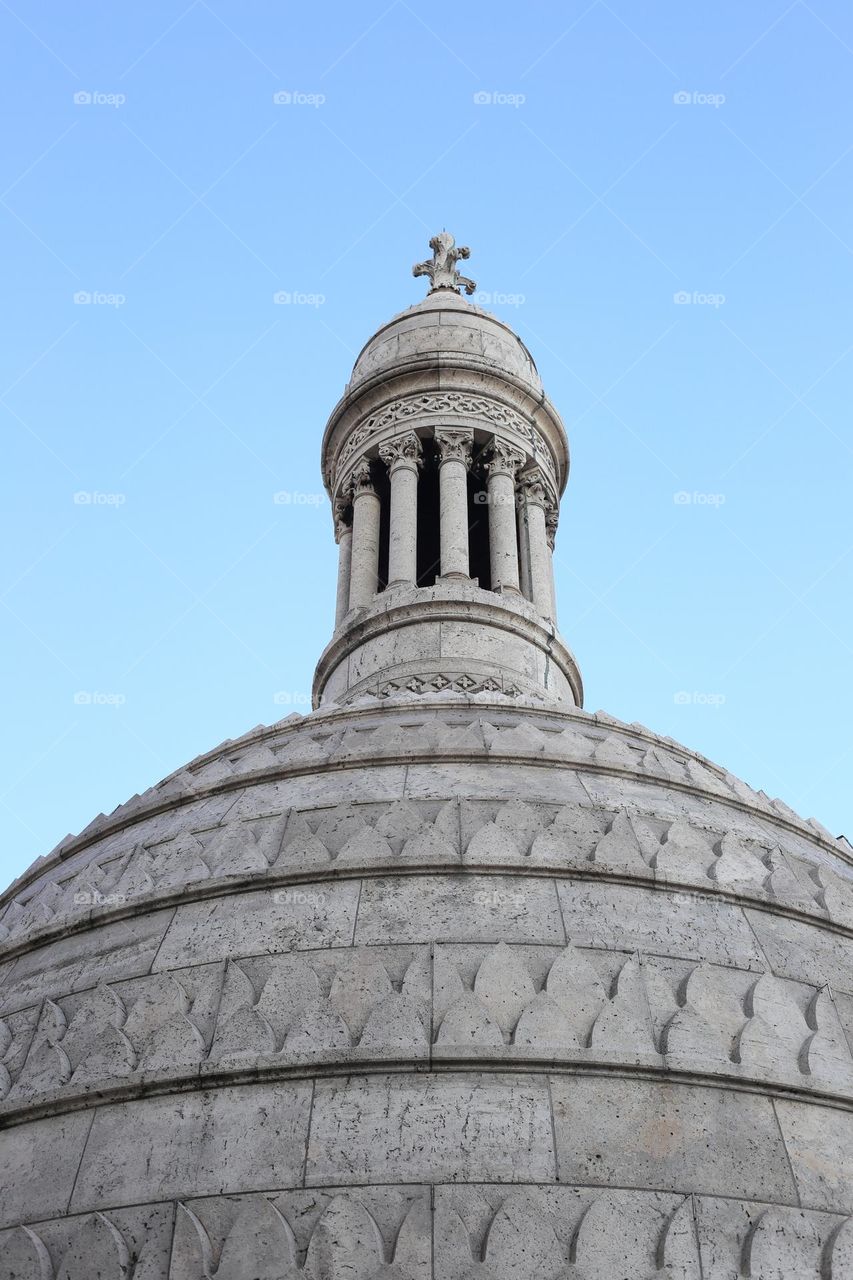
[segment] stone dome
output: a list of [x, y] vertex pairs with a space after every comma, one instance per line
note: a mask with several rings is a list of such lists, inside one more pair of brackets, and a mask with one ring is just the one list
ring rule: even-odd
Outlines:
[[[528, 689], [492, 675], [513, 658], [487, 614], [501, 599], [460, 572], [441, 575], [441, 604], [476, 623], [472, 639], [446, 611], [436, 626], [456, 635], [450, 650], [431, 649], [417, 619], [437, 590], [403, 582], [405, 618], [389, 636], [381, 683], [371, 687], [365, 645], [346, 658], [355, 670], [341, 700], [225, 742], [63, 842], [0, 895], [0, 1280], [623, 1280], [852, 1280], [853, 1260], [853, 847], [675, 741], [553, 696], [546, 673], [531, 671]], [[340, 638], [373, 626], [384, 595], [373, 565], [373, 599], [353, 605], [342, 573]], [[534, 649], [543, 634], [556, 649], [553, 599], [512, 595]], [[529, 485], [517, 506], [511, 483], [498, 528], [529, 542], [545, 523], [525, 525]], [[418, 442], [406, 438], [393, 465], [416, 476]], [[372, 542], [363, 539], [358, 572], [363, 585]], [[464, 439], [448, 461], [465, 475]]]
[[428, 365], [450, 367], [460, 364], [469, 369], [499, 372], [503, 378], [517, 379], [529, 393], [540, 397], [544, 391], [532, 356], [518, 335], [494, 315], [469, 302], [452, 289], [438, 289], [394, 317], [377, 331], [363, 348], [355, 362], [348, 389], [353, 390], [369, 380], [396, 371]]

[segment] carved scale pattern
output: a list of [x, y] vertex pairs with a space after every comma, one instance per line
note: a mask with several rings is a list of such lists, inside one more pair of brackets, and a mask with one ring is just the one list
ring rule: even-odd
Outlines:
[[421, 1187], [267, 1193], [186, 1201], [146, 1210], [99, 1213], [0, 1232], [0, 1280], [248, 1280], [492, 1280], [609, 1280], [630, 1275], [633, 1280], [698, 1280], [750, 1275], [765, 1280], [849, 1280], [853, 1263], [853, 1218], [674, 1194], [549, 1187], [439, 1187], [432, 1212], [428, 1192]]
[[[7, 1045], [8, 1062], [1, 1091], [10, 1109], [67, 1087], [71, 1093], [148, 1072], [184, 1076], [204, 1064], [224, 1070], [288, 1063], [398, 1059], [418, 1061], [434, 1058], [550, 1059], [593, 1063], [613, 1061], [812, 1088], [853, 1097], [853, 1058], [830, 990], [780, 980], [771, 973], [685, 962], [675, 975], [653, 957], [567, 947], [563, 949], [500, 944], [487, 948], [466, 943], [427, 945], [372, 946], [242, 957], [222, 967], [206, 965], [99, 986], [89, 991], [51, 999], [0, 1024], [0, 1047]], [[298, 892], [310, 899], [318, 890], [308, 887]]]
[[[135, 898], [170, 893], [189, 884], [223, 878], [342, 865], [373, 866], [401, 858], [412, 861], [501, 863], [603, 871], [651, 880], [662, 886], [689, 887], [709, 893], [724, 890], [763, 903], [796, 910], [853, 930], [853, 882], [821, 864], [806, 862], [772, 845], [694, 826], [683, 819], [667, 823], [630, 813], [512, 801], [494, 805], [460, 802], [466, 828], [463, 849], [457, 836], [457, 803], [398, 801], [382, 806], [361, 805], [322, 810], [292, 811], [262, 820], [231, 819], [219, 827], [181, 835], [148, 847], [140, 843], [118, 859], [106, 853], [61, 882], [46, 880], [22, 901], [12, 901], [0, 922], [1, 937], [13, 941], [86, 912], [108, 911]], [[336, 739], [331, 759], [376, 754], [410, 756], [419, 744], [427, 751], [439, 736], [445, 750], [455, 752], [521, 752], [542, 747], [524, 721], [514, 729], [497, 731], [487, 725], [441, 726], [440, 735], [431, 726], [391, 728], [379, 739], [375, 730], [351, 730]], [[329, 742], [304, 741], [299, 748], [307, 761], [315, 751], [329, 758]]]

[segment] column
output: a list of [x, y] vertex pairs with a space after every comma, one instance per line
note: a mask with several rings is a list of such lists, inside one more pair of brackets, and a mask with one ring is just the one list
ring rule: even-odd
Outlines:
[[556, 591], [555, 585], [554, 564], [553, 556], [554, 554], [556, 533], [558, 525], [558, 507], [556, 502], [546, 508], [546, 532], [548, 548], [549, 577], [552, 607], [551, 618], [556, 628], [557, 622]]
[[353, 525], [349, 601], [349, 609], [360, 608], [370, 603], [377, 592], [378, 582], [380, 513], [380, 502], [373, 485], [368, 461], [364, 459], [356, 468], [353, 478]]
[[488, 484], [491, 578], [492, 590], [520, 592], [516, 514], [515, 477], [524, 461], [524, 455], [496, 438], [494, 443], [492, 457], [487, 466]]
[[347, 522], [346, 516], [351, 506], [351, 492], [341, 492], [336, 499], [334, 508], [335, 516], [335, 535], [339, 550], [339, 556], [336, 603], [335, 628], [339, 627], [349, 608], [350, 582], [352, 554], [352, 540], [353, 530], [351, 521]]
[[470, 466], [473, 444], [473, 431], [447, 429], [436, 432], [435, 438], [439, 453], [440, 561], [441, 577], [470, 577], [467, 473]]
[[533, 469], [521, 476], [519, 485], [525, 512], [529, 550], [530, 580], [531, 599], [535, 609], [544, 618], [553, 619], [553, 595], [551, 585], [551, 568], [546, 526], [546, 507], [548, 503], [548, 493], [541, 471]]
[[421, 442], [413, 431], [380, 447], [379, 456], [388, 467], [390, 481], [389, 563], [389, 586], [402, 583], [415, 584], [417, 579], [417, 518], [418, 474], [422, 452]]

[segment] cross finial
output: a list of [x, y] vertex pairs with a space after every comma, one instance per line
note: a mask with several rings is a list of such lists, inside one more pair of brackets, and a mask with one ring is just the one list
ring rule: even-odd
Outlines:
[[453, 236], [445, 230], [430, 239], [429, 244], [434, 253], [432, 259], [414, 265], [412, 270], [415, 277], [425, 275], [429, 277], [431, 285], [429, 293], [441, 289], [451, 289], [458, 292], [461, 286], [469, 296], [476, 291], [476, 282], [460, 274], [456, 269], [456, 264], [459, 259], [466, 259], [470, 257], [470, 248], [462, 246], [457, 247]]

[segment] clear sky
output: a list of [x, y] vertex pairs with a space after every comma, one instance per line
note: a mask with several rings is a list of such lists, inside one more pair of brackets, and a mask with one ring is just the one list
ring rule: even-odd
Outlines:
[[580, 660], [588, 706], [672, 735], [834, 830], [851, 834], [851, 479], [853, 10], [845, 0], [727, 0], [700, 6], [660, 0], [573, 0], [548, 4], [381, 0], [311, 5], [211, 0], [65, 4], [4, 0], [0, 9], [0, 88], [4, 117], [0, 395], [4, 464], [2, 881], [60, 840], [218, 742], [307, 706], [314, 664], [332, 629], [336, 551], [318, 470], [320, 435], [360, 347], [378, 325], [425, 293], [409, 270], [442, 226], [473, 248], [469, 267], [486, 304], [522, 334], [567, 425], [574, 459], [555, 557], [562, 632]]

